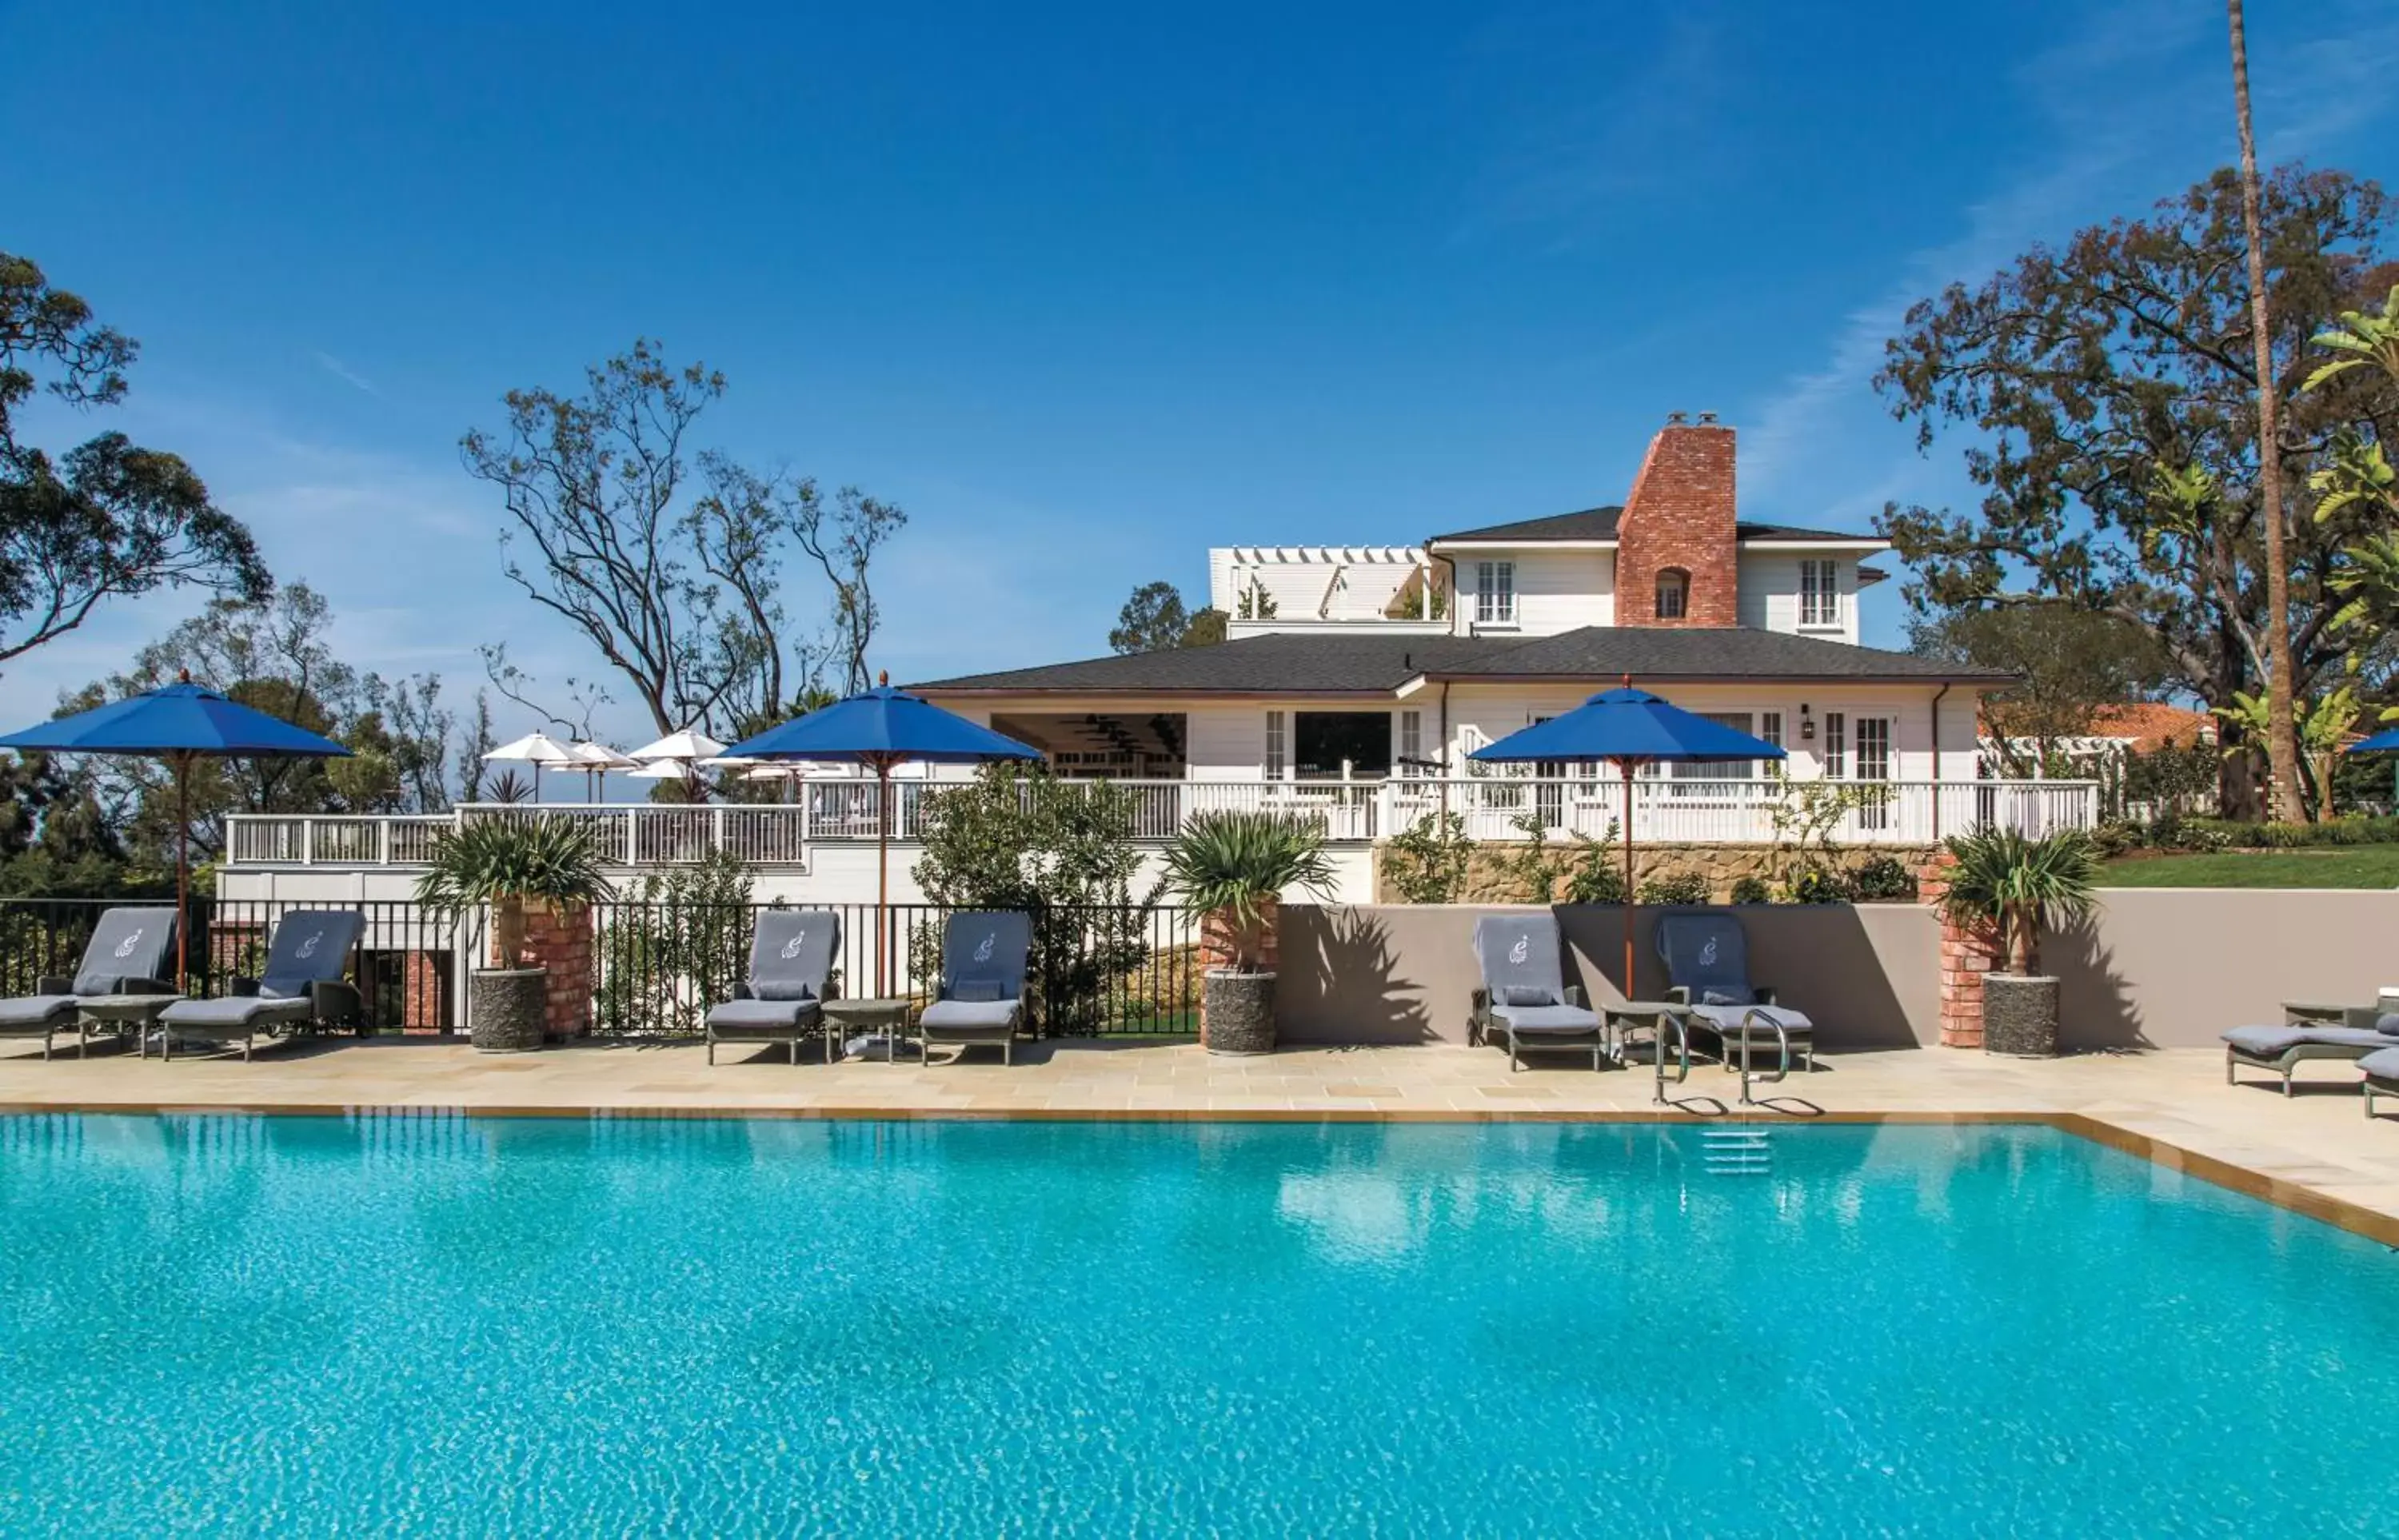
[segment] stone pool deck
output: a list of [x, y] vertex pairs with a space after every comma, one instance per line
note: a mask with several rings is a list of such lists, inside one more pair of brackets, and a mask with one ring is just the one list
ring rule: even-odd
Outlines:
[[481, 1056], [451, 1040], [383, 1038], [292, 1042], [265, 1049], [249, 1064], [233, 1056], [146, 1060], [115, 1046], [42, 1061], [37, 1046], [0, 1039], [0, 1111], [459, 1109], [491, 1114], [752, 1115], [1460, 1120], [1751, 1116], [1797, 1124], [1814, 1120], [2045, 1120], [2399, 1245], [2399, 1114], [2366, 1121], [2350, 1065], [2307, 1065], [2298, 1096], [2286, 1100], [2263, 1078], [2227, 1087], [2219, 1052], [2187, 1048], [2025, 1061], [1938, 1048], [1827, 1055], [1817, 1073], [1757, 1089], [1765, 1107], [1741, 1108], [1734, 1077], [1699, 1064], [1664, 1110], [1653, 1105], [1647, 1069], [1593, 1072], [1563, 1057], [1512, 1074], [1499, 1051], [1443, 1046], [1288, 1049], [1262, 1059], [1219, 1059], [1188, 1043], [1064, 1042], [1020, 1046], [1013, 1067], [979, 1051], [963, 1062], [786, 1062], [780, 1050], [725, 1050], [712, 1069], [698, 1045], [587, 1045], [518, 1056]]

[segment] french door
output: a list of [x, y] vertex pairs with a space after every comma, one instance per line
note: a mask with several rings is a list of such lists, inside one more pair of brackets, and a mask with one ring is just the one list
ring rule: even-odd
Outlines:
[[[1851, 721], [1850, 778], [1860, 783], [1890, 783], [1894, 777], [1893, 719], [1887, 717], [1859, 716]], [[1862, 793], [1857, 813], [1857, 827], [1863, 831], [1882, 831], [1891, 828], [1894, 800], [1888, 789]]]

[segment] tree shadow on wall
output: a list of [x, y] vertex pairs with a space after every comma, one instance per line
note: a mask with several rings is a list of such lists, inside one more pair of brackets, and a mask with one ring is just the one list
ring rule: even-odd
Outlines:
[[1418, 981], [1404, 975], [1386, 922], [1363, 910], [1328, 907], [1283, 911], [1278, 1014], [1292, 1024], [1294, 1038], [1312, 1042], [1353, 1044], [1418, 1044], [1437, 1040]]

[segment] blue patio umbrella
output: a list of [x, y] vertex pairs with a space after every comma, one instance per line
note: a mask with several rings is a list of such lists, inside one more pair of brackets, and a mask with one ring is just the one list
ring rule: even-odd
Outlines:
[[[2, 736], [0, 748], [47, 752], [115, 754], [164, 759], [174, 771], [177, 794], [177, 911], [180, 917], [188, 911], [188, 779], [192, 760], [200, 757], [349, 757], [350, 751], [337, 742], [194, 684], [184, 670], [175, 683]], [[187, 925], [177, 925], [177, 988], [184, 987], [187, 959]]]
[[1632, 821], [1633, 774], [1640, 765], [1662, 763], [1787, 758], [1782, 748], [1674, 706], [1653, 694], [1633, 688], [1628, 675], [1622, 687], [1596, 694], [1572, 711], [1532, 725], [1471, 753], [1470, 759], [1489, 763], [1616, 761], [1623, 777], [1624, 993], [1636, 999]]
[[887, 923], [890, 770], [902, 763], [971, 763], [1042, 758], [1038, 750], [888, 685], [888, 674], [878, 676], [877, 687], [789, 721], [725, 750], [725, 757], [861, 764], [874, 769], [878, 780], [878, 896], [874, 957], [877, 992], [888, 993], [884, 957]]

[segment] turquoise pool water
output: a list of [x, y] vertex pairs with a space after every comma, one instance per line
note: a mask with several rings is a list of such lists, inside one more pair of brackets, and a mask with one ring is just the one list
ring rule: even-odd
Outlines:
[[2388, 1454], [2399, 1388], [2399, 1260], [2358, 1238], [2042, 1128], [1778, 1128], [1761, 1171], [1713, 1170], [1695, 1129], [1593, 1125], [1474, 1128], [0, 1116], [0, 1533], [1091, 1533], [2389, 1534]]

